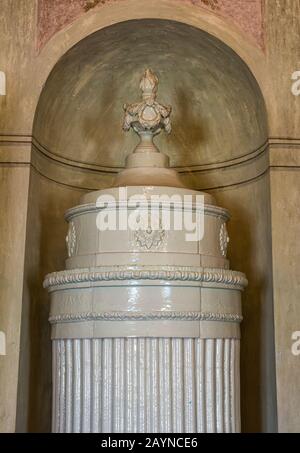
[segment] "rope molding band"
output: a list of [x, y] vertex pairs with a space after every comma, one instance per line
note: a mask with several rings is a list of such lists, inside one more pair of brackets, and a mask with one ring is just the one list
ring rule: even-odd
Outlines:
[[244, 274], [240, 272], [222, 269], [195, 268], [189, 269], [180, 267], [171, 269], [144, 268], [132, 269], [118, 267], [117, 269], [94, 270], [92, 269], [84, 270], [78, 269], [66, 271], [55, 272], [47, 275], [43, 283], [44, 289], [67, 284], [88, 282], [105, 281], [143, 280], [156, 280], [179, 281], [192, 281], [233, 285], [238, 287], [238, 289], [242, 289], [246, 287], [248, 282]]
[[71, 322], [94, 321], [147, 321], [160, 320], [183, 321], [212, 321], [235, 322], [241, 323], [243, 318], [240, 314], [222, 313], [192, 312], [175, 312], [170, 311], [166, 312], [161, 311], [159, 312], [100, 312], [98, 313], [92, 312], [65, 314], [53, 315], [49, 317], [49, 322], [52, 324]]

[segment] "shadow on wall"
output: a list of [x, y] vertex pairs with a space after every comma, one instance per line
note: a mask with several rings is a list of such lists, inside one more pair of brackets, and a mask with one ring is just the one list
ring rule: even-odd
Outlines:
[[[29, 296], [29, 327], [28, 331], [29, 341], [29, 376], [27, 426], [26, 432], [51, 432], [51, 400], [52, 388], [51, 355], [50, 326], [48, 321], [49, 313], [49, 302], [45, 296], [42, 285], [44, 280], [45, 272], [49, 267], [49, 263], [47, 263], [47, 257], [51, 256], [50, 248], [53, 241], [50, 240], [46, 232], [48, 228], [44, 221], [49, 222], [49, 215], [46, 220], [43, 213], [39, 221], [41, 226], [40, 247], [40, 254], [38, 263], [36, 263], [36, 269], [31, 271], [27, 276], [27, 281]], [[39, 416], [43, 412], [43, 419]], [[50, 208], [53, 203], [49, 203], [49, 210]]]
[[172, 146], [176, 147], [179, 150], [186, 148], [197, 149], [207, 141], [210, 135], [209, 124], [203, 113], [203, 115], [196, 115], [194, 109], [192, 108], [193, 90], [189, 87], [182, 88], [180, 86], [175, 89], [174, 101], [172, 105], [174, 111], [176, 108], [176, 114], [172, 119], [172, 137], [167, 135], [166, 140], [172, 140]]
[[[109, 124], [110, 120], [113, 116], [113, 111], [116, 105], [116, 95], [118, 87], [116, 80], [112, 78], [110, 85], [110, 89], [99, 93], [99, 97], [95, 111], [91, 112], [87, 109], [82, 111], [82, 123], [81, 127], [84, 140], [82, 144], [83, 148], [86, 146], [90, 151], [90, 154], [96, 156], [102, 153], [110, 153], [110, 148], [117, 149], [119, 140], [118, 134], [116, 134], [116, 127], [105, 127], [105, 124]], [[120, 119], [118, 127], [118, 132], [122, 130], [122, 117], [123, 113], [122, 104], [120, 103], [119, 107], [120, 111], [119, 115]], [[124, 162], [121, 163], [125, 166], [125, 152], [124, 155]], [[139, 142], [137, 138], [135, 142]]]
[[248, 281], [248, 286], [244, 291], [242, 295], [242, 305], [243, 321], [241, 325], [241, 355], [240, 359], [241, 369], [241, 410], [242, 432], [260, 432], [262, 429], [262, 406], [266, 402], [262, 399], [260, 382], [262, 374], [261, 365], [262, 354], [261, 347], [261, 331], [262, 319], [261, 306], [266, 300], [266, 294], [264, 294], [265, 276], [259, 274], [255, 268], [256, 254], [255, 239], [253, 239], [253, 231], [251, 221], [248, 220], [254, 215], [240, 206], [236, 210], [233, 202], [229, 204], [232, 212], [238, 213], [238, 218], [230, 221], [228, 228], [231, 240], [231, 244], [229, 256], [231, 268], [240, 270], [246, 274]]

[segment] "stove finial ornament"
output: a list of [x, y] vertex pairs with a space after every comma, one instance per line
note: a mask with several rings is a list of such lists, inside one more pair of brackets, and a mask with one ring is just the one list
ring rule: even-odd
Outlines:
[[143, 152], [148, 151], [158, 152], [158, 150], [152, 141], [152, 138], [163, 130], [164, 130], [169, 134], [171, 131], [171, 121], [170, 123], [171, 106], [165, 106], [156, 101], [159, 80], [156, 74], [150, 69], [146, 69], [140, 81], [140, 87], [142, 94], [142, 101], [138, 103], [126, 104], [124, 106], [125, 116], [124, 114], [123, 130], [128, 131], [132, 128], [139, 135], [141, 142], [135, 150], [134, 152]]

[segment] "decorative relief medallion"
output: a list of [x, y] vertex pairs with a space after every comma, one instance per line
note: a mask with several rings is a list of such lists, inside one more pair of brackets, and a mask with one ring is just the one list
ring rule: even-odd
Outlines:
[[68, 257], [72, 257], [75, 253], [77, 239], [76, 236], [76, 231], [74, 222], [70, 221], [69, 226], [68, 233], [66, 237], [66, 242], [68, 254]]
[[219, 236], [220, 250], [223, 257], [226, 257], [227, 253], [227, 249], [228, 245], [230, 239], [229, 238], [227, 230], [226, 224], [225, 222], [221, 224]]
[[157, 230], [152, 230], [151, 226], [146, 229], [139, 229], [134, 232], [134, 240], [135, 244], [139, 249], [146, 250], [150, 250], [152, 249], [157, 250], [161, 248], [165, 241], [166, 237], [166, 231], [161, 228]]

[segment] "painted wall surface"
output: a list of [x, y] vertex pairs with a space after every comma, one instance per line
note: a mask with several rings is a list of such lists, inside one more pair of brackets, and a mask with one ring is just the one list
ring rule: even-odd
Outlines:
[[51, 360], [50, 326], [48, 322], [49, 312], [49, 301], [43, 288], [43, 282], [45, 274], [64, 267], [64, 260], [66, 256], [65, 238], [67, 233], [67, 225], [63, 218], [64, 212], [71, 206], [77, 203], [83, 192], [51, 181], [32, 170], [30, 180], [27, 222], [28, 226], [26, 239], [23, 294], [20, 351], [20, 361], [18, 385], [18, 396], [16, 416], [16, 431], [21, 432], [49, 432], [51, 428]]
[[[114, 2], [125, 2], [128, 0], [39, 0], [38, 5], [38, 22], [37, 26], [38, 30], [37, 45], [39, 51], [53, 35], [64, 27], [71, 23], [82, 15], [96, 8], [100, 8], [104, 5]], [[263, 7], [262, 0], [172, 0], [175, 2], [183, 2], [194, 6], [212, 11], [228, 19], [241, 28], [258, 46], [263, 47], [264, 43], [263, 32]]]
[[271, 169], [270, 180], [272, 227], [272, 252], [275, 329], [276, 371], [278, 412], [278, 428], [280, 432], [299, 432], [299, 414], [298, 416], [300, 382], [299, 373], [299, 357], [293, 355], [291, 351], [292, 341], [291, 337], [293, 332], [299, 330], [300, 313], [299, 308], [299, 271], [300, 243], [299, 239], [300, 229], [300, 211], [299, 206], [300, 184], [300, 161], [299, 157], [300, 135], [300, 96], [295, 96], [292, 91], [292, 74], [299, 69], [300, 53], [299, 39], [300, 27], [300, 3], [290, 0], [283, 2], [266, 2], [266, 32], [268, 65], [276, 100], [273, 104], [273, 108], [269, 111], [270, 133], [272, 139], [270, 145], [270, 163]]
[[20, 342], [20, 334], [22, 303], [23, 277], [26, 229], [27, 203], [30, 167], [6, 166], [0, 166], [0, 207], [1, 213], [0, 222], [0, 329], [6, 336], [6, 355], [0, 356], [0, 432], [14, 432], [16, 419], [17, 396]]
[[293, 332], [300, 332], [300, 306], [299, 302], [300, 286], [299, 266], [300, 252], [299, 246], [300, 220], [300, 208], [299, 204], [300, 188], [300, 173], [299, 168], [273, 168], [271, 174], [272, 213], [273, 269], [275, 328], [277, 383], [278, 415], [278, 425], [280, 432], [299, 433], [299, 419], [297, 415], [299, 401], [298, 397], [300, 385], [300, 375], [299, 371], [300, 361], [300, 356], [292, 354], [292, 345], [296, 342], [292, 338]]
[[[0, 432], [15, 432], [16, 419], [18, 377], [20, 350], [20, 338], [22, 303], [25, 246], [30, 166], [30, 151], [31, 145], [27, 137], [22, 136], [16, 137], [12, 144], [12, 137], [17, 131], [22, 135], [25, 131], [24, 123], [28, 106], [26, 98], [21, 95], [27, 80], [26, 71], [32, 56], [31, 50], [35, 40], [35, 26], [34, 22], [35, 10], [34, 2], [19, 1], [16, 9], [16, 2], [4, 0], [1, 4], [0, 25], [0, 39], [1, 43], [0, 62], [0, 70], [6, 74], [6, 96], [0, 96], [0, 227], [0, 328], [6, 335], [6, 356], [0, 356]], [[6, 134], [12, 135], [7, 138]]]
[[299, 128], [300, 118], [300, 97], [292, 94], [292, 86], [294, 82], [291, 77], [295, 71], [299, 71], [300, 48], [299, 44], [300, 24], [300, 2], [292, 0], [286, 0], [278, 2], [266, 1], [265, 18], [266, 41], [267, 45], [266, 50], [266, 56], [268, 64], [268, 78], [273, 92], [272, 101], [272, 107], [268, 112], [270, 130], [269, 135], [280, 139], [285, 143], [289, 143], [289, 146], [293, 146], [292, 138], [299, 142], [300, 134]]
[[0, 122], [0, 127], [1, 135], [32, 135], [29, 126], [30, 122], [30, 116], [29, 112], [32, 111], [32, 97], [31, 93], [33, 88], [31, 64], [34, 58], [35, 52], [36, 26], [35, 20], [36, 14], [36, 5], [34, 0], [23, 0], [19, 1], [3, 0], [1, 4], [0, 26], [1, 36], [0, 70], [5, 72], [6, 76], [6, 96], [0, 96], [0, 105], [1, 109]]
[[229, 209], [231, 213], [231, 219], [228, 224], [228, 230], [230, 238], [229, 249], [229, 257], [232, 269], [241, 269], [247, 276], [249, 284], [242, 297], [243, 322], [241, 326], [241, 404], [242, 432], [273, 432], [277, 431], [276, 402], [276, 386], [275, 363], [272, 277], [270, 203], [269, 175], [265, 174], [251, 182], [213, 192], [219, 204]]

